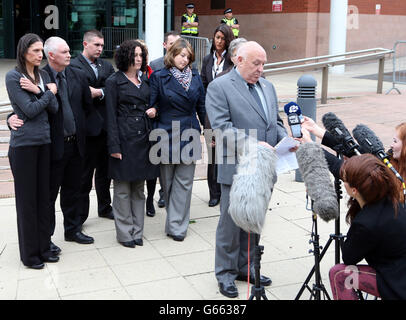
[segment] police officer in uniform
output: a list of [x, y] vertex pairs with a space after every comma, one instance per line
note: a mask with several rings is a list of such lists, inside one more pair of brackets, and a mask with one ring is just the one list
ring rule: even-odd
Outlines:
[[193, 3], [190, 3], [186, 4], [186, 13], [182, 15], [181, 22], [181, 35], [192, 36], [198, 36], [198, 23], [199, 25], [198, 17], [194, 12], [194, 5]]
[[232, 10], [233, 9], [229, 8], [224, 11], [224, 13], [225, 17], [219, 22], [225, 24], [226, 24], [231, 27], [232, 30], [235, 37], [236, 38], [238, 38], [239, 32], [239, 27], [240, 27], [237, 19], [233, 17]]

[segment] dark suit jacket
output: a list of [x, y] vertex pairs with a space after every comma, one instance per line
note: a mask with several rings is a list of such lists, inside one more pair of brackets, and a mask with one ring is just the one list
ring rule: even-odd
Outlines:
[[[68, 88], [69, 99], [75, 119], [77, 143], [80, 155], [84, 158], [85, 150], [86, 124], [86, 115], [94, 111], [91, 95], [88, 83], [84, 72], [70, 66], [65, 68], [65, 72]], [[49, 119], [51, 130], [51, 150], [52, 160], [58, 160], [62, 158], [64, 153], [64, 138], [63, 113], [61, 106], [56, 114], [49, 114]], [[42, 69], [48, 72], [52, 82], [57, 83], [48, 64]], [[57, 96], [58, 102], [60, 106], [62, 105], [58, 93]], [[95, 132], [91, 135], [96, 135]]]
[[[98, 77], [96, 78], [95, 74], [92, 68], [81, 53], [75, 58], [71, 61], [70, 65], [83, 71], [86, 75], [88, 82], [89, 86], [99, 89], [103, 90], [105, 95], [105, 82], [108, 77], [115, 72], [113, 67], [110, 62], [104, 60], [99, 58], [96, 62], [96, 66], [98, 70]], [[91, 132], [92, 131], [99, 132], [103, 129], [106, 130], [106, 109], [105, 96], [103, 99], [97, 98], [93, 99], [94, 111], [98, 113], [102, 117], [103, 121], [101, 124], [97, 116], [97, 115], [91, 113], [88, 117], [86, 124], [88, 128], [92, 128]]]
[[[201, 129], [196, 116], [197, 114], [202, 125], [204, 123], [205, 115], [205, 91], [201, 79], [197, 70], [192, 68], [192, 81], [188, 92], [183, 88], [167, 68], [151, 73], [150, 81], [150, 106], [156, 108], [158, 112], [158, 116], [154, 122], [154, 127], [166, 130], [168, 134], [169, 142], [169, 158], [172, 164], [172, 146], [172, 140], [173, 136], [172, 127], [172, 122], [179, 121], [180, 127], [180, 135], [187, 129], [195, 129], [200, 133]], [[180, 141], [180, 150], [187, 145], [190, 141]], [[197, 152], [193, 154], [193, 159], [200, 159], [201, 155]]]
[[406, 280], [405, 276], [406, 272], [406, 213], [404, 208], [400, 205], [398, 208], [398, 214], [396, 218], [394, 216], [394, 210], [391, 202], [385, 199], [377, 203], [365, 205], [353, 220], [347, 234], [347, 238], [342, 247], [342, 254], [343, 262], [347, 265], [355, 265], [365, 258], [370, 266], [376, 270], [377, 284], [379, 293], [383, 299], [406, 299]]
[[[207, 87], [209, 83], [213, 80], [213, 76], [212, 71], [214, 63], [213, 56], [213, 52], [211, 52], [211, 53], [205, 56], [202, 63], [202, 68], [200, 74], [204, 88], [207, 90]], [[224, 75], [224, 71], [228, 70], [233, 67], [233, 64], [229, 56], [228, 52], [227, 52], [224, 57], [225, 61], [224, 60], [223, 72], [222, 72], [216, 76]], [[210, 129], [211, 129], [211, 125], [207, 115], [206, 113], [205, 122], [205, 128]]]
[[[211, 54], [206, 55], [203, 60], [202, 67], [200, 74], [205, 90], [206, 90], [208, 85], [213, 79], [212, 71], [214, 63], [213, 57], [213, 53], [209, 53]], [[223, 71], [233, 66], [233, 64], [229, 56], [228, 52], [227, 52], [224, 57], [225, 61], [224, 62]]]
[[55, 95], [45, 86], [51, 82], [47, 72], [40, 70], [40, 74], [46, 91], [36, 95], [21, 88], [20, 79], [24, 76], [14, 68], [6, 74], [6, 84], [7, 90], [13, 109], [13, 114], [16, 114], [20, 119], [24, 121], [24, 125], [17, 130], [11, 130], [10, 139], [10, 146], [14, 147], [49, 144], [51, 142], [50, 133], [50, 127], [48, 119], [48, 113], [56, 113], [58, 109], [58, 103]]

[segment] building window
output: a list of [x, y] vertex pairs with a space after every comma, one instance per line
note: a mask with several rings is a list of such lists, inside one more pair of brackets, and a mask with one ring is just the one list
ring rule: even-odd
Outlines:
[[211, 9], [225, 9], [225, 0], [211, 0]]

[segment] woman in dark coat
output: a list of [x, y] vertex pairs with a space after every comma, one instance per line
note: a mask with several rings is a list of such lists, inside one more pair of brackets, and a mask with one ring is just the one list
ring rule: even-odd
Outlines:
[[194, 60], [194, 53], [192, 47], [186, 40], [181, 38], [176, 41], [168, 51], [165, 57], [165, 68], [153, 73], [150, 79], [151, 87], [151, 96], [150, 103], [151, 109], [147, 111], [150, 117], [156, 117], [153, 128], [162, 129], [155, 131], [158, 142], [153, 148], [158, 151], [151, 154], [157, 156], [156, 162], [160, 162], [161, 181], [164, 189], [167, 217], [165, 232], [176, 241], [182, 241], [186, 235], [189, 222], [191, 197], [196, 160], [201, 159], [200, 126], [197, 116], [203, 125], [205, 117], [205, 91], [200, 77], [197, 70], [190, 67]]
[[42, 269], [45, 262], [56, 262], [60, 259], [50, 251], [50, 213], [48, 209], [49, 205], [50, 159], [50, 127], [48, 119], [48, 112], [55, 114], [58, 110], [58, 103], [55, 96], [57, 89], [56, 84], [52, 83], [47, 73], [38, 69], [43, 57], [43, 43], [37, 34], [26, 34], [19, 41], [17, 47], [17, 67], [6, 74], [6, 85], [10, 101], [14, 112], [25, 124], [16, 130], [11, 130], [9, 153], [9, 160], [14, 179], [14, 185], [15, 189], [19, 246], [21, 260], [25, 266], [35, 269]]
[[146, 67], [146, 54], [143, 45], [135, 40], [126, 40], [118, 48], [115, 55], [115, 63], [119, 70], [106, 80], [106, 96], [108, 139], [108, 146], [110, 155], [109, 164], [109, 172], [114, 184], [113, 209], [116, 227], [117, 239], [123, 246], [133, 248], [137, 245], [143, 246], [143, 234], [145, 207], [144, 184], [146, 179], [152, 179], [157, 177], [159, 168], [149, 162], [149, 152], [150, 148], [149, 135], [151, 127], [151, 121], [145, 112], [148, 108], [150, 93], [147, 77], [143, 73]]
[[[225, 70], [227, 70], [233, 66], [233, 64], [229, 50], [230, 43], [234, 38], [233, 32], [229, 26], [225, 24], [221, 24], [215, 29], [212, 42], [212, 46], [209, 54], [204, 57], [202, 65], [201, 74], [202, 81], [205, 89], [206, 90], [209, 83]], [[220, 201], [221, 191], [220, 186], [217, 182], [217, 166], [215, 163], [215, 142], [211, 135], [207, 135], [206, 140], [208, 155], [207, 178], [210, 198], [209, 203], [210, 207], [216, 206]], [[205, 121], [207, 128], [211, 128], [208, 118], [206, 117]]]

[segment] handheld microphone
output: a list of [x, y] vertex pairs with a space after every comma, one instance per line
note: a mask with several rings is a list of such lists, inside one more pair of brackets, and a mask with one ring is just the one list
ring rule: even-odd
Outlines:
[[386, 164], [387, 166], [396, 176], [403, 184], [405, 189], [404, 181], [402, 177], [392, 165], [389, 160], [390, 156], [384, 151], [384, 148], [382, 143], [372, 130], [363, 124], [359, 124], [353, 129], [353, 133], [356, 140], [361, 145], [363, 149], [376, 156]]
[[337, 219], [339, 215], [338, 203], [336, 193], [333, 185], [331, 181], [328, 166], [322, 148], [317, 144], [313, 142], [300, 145], [296, 153], [297, 160], [307, 191], [307, 193], [313, 201], [313, 208], [315, 213], [320, 216], [321, 219], [327, 222], [334, 219]]
[[354, 154], [358, 155], [362, 154], [359, 146], [354, 140], [350, 133], [341, 120], [334, 114], [334, 113], [330, 112], [325, 114], [322, 118], [322, 122], [326, 130], [336, 138], [341, 143], [333, 149], [349, 157], [353, 156]]
[[302, 118], [300, 106], [293, 102], [290, 102], [284, 106], [284, 110], [287, 115], [287, 117], [288, 123], [291, 129], [292, 135], [295, 138], [300, 138], [302, 137], [301, 128], [301, 122]]
[[261, 234], [272, 193], [273, 187], [277, 180], [276, 165], [278, 158], [274, 150], [255, 143], [254, 148], [245, 153], [239, 155], [237, 168], [237, 172], [233, 177], [233, 181], [230, 192], [229, 211], [231, 217], [236, 225], [248, 233]]

